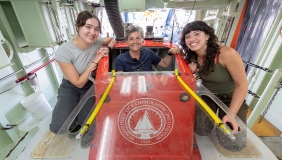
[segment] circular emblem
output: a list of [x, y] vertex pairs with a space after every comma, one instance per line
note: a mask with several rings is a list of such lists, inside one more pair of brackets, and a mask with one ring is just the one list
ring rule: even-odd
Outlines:
[[174, 120], [173, 115], [170, 109], [162, 102], [154, 99], [142, 98], [130, 102], [123, 107], [119, 114], [118, 119], [118, 127], [121, 134], [124, 138], [133, 143], [140, 145], [150, 145], [155, 144], [165, 139], [170, 133], [173, 127]]

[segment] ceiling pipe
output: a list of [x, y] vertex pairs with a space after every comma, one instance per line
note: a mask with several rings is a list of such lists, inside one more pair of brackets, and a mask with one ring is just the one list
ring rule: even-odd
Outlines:
[[113, 30], [115, 35], [117, 38], [124, 37], [124, 33], [123, 22], [119, 8], [118, 1], [119, 0], [106, 0], [105, 2], [104, 0], [105, 9], [108, 16], [109, 21]]

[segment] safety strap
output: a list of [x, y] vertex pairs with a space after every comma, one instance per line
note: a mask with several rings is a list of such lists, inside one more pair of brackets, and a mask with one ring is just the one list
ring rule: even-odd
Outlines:
[[80, 139], [85, 133], [87, 131], [94, 120], [103, 103], [112, 87], [115, 79], [115, 72], [116, 71], [112, 70], [112, 77], [111, 81], [103, 95], [98, 103], [96, 107], [90, 116], [87, 121], [84, 125], [80, 130], [78, 136], [77, 134], [76, 139]]
[[175, 75], [178, 80], [180, 83], [189, 93], [202, 107], [209, 115], [214, 121], [217, 125], [223, 132], [225, 135], [229, 135], [228, 136], [231, 140], [235, 140], [236, 139], [234, 135], [230, 132], [232, 132], [230, 128], [221, 121], [221, 120], [214, 112], [199, 96], [186, 84], [185, 83], [181, 78], [178, 73], [178, 71], [179, 70], [175, 69]]

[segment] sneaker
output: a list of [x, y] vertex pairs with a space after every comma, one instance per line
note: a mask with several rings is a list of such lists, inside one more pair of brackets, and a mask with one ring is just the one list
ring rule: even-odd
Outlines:
[[80, 125], [76, 125], [75, 127], [69, 130], [68, 138], [71, 139], [75, 139], [75, 138], [79, 131], [81, 127]]
[[94, 122], [86, 132], [83, 136], [81, 140], [81, 146], [82, 148], [86, 148], [90, 146], [91, 142], [93, 141], [96, 128], [96, 123]]

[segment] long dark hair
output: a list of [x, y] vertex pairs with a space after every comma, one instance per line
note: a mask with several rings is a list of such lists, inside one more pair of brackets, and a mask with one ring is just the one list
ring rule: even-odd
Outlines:
[[210, 74], [209, 73], [214, 71], [214, 61], [216, 54], [219, 54], [220, 52], [220, 47], [218, 43], [218, 39], [213, 28], [207, 25], [205, 22], [201, 21], [196, 21], [186, 24], [182, 31], [180, 40], [180, 44], [182, 48], [183, 48], [185, 52], [184, 52], [186, 59], [189, 63], [193, 61], [194, 62], [196, 62], [197, 58], [197, 54], [193, 51], [190, 50], [187, 46], [185, 42], [185, 35], [190, 32], [199, 30], [204, 32], [205, 34], [209, 35], [209, 38], [207, 42], [207, 47], [206, 54], [204, 57], [203, 66], [201, 70], [202, 73], [206, 75]]
[[89, 11], [82, 11], [78, 14], [77, 19], [75, 24], [77, 32], [79, 30], [77, 29], [85, 25], [86, 21], [91, 18], [93, 18], [97, 20], [98, 22], [99, 27], [100, 31], [101, 34], [101, 23], [98, 17], [94, 14]]

